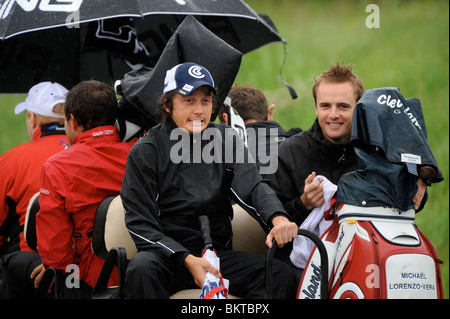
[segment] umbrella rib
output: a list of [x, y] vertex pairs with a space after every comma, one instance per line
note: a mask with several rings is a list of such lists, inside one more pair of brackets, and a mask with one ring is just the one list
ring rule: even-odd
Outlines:
[[[73, 26], [81, 23], [85, 23], [100, 20], [97, 18], [93, 18], [91, 19], [87, 19], [79, 21], [73, 22], [42, 27], [32, 29], [28, 29], [24, 31], [13, 33], [2, 38], [4, 40], [19, 35], [36, 31], [66, 26], [67, 27]], [[106, 19], [124, 17], [134, 17], [141, 18], [145, 16], [152, 15], [162, 14], [167, 15], [186, 15], [180, 12], [150, 12], [152, 13], [140, 14], [124, 14], [107, 16], [102, 18], [103, 20]], [[246, 15], [235, 14], [218, 13], [214, 15], [216, 16], [237, 17], [259, 21], [259, 22], [264, 24], [268, 29], [272, 30], [272, 28], [266, 24], [263, 20], [260, 20], [255, 17]], [[187, 15], [192, 15], [211, 16], [207, 13], [196, 12], [192, 12]]]
[[[100, 20], [98, 19], [100, 18], [94, 18], [90, 19], [87, 19], [79, 21], [69, 23], [59, 24], [31, 29], [29, 29], [11, 34], [2, 38], [4, 40], [5, 40], [14, 36], [15, 36], [36, 31], [44, 30], [61, 27], [68, 27], [73, 26], [78, 24], [91, 22]], [[128, 17], [135, 17], [139, 18], [143, 17], [143, 15], [137, 14], [122, 14], [118, 15], [114, 15], [105, 17], [101, 19], [101, 20], [113, 18]]]

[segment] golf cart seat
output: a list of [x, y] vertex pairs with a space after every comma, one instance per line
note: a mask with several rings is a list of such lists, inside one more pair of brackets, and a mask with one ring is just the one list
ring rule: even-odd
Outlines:
[[24, 225], [24, 237], [27, 244], [30, 248], [36, 250], [37, 248], [36, 222], [36, 215], [39, 211], [40, 208], [39, 203], [39, 192], [32, 196], [29, 202], [26, 213]]
[[[124, 274], [129, 261], [137, 252], [134, 242], [126, 228], [124, 218], [124, 209], [119, 195], [105, 198], [99, 205], [96, 213], [92, 238], [92, 250], [98, 256], [106, 260], [94, 289], [93, 294], [93, 298], [124, 298], [123, 290], [124, 282]], [[237, 205], [233, 205], [234, 215], [232, 224], [233, 230], [233, 244], [234, 250], [238, 250], [257, 253], [264, 255], [266, 252], [265, 241], [265, 234], [258, 222], [251, 217], [247, 212]], [[174, 299], [198, 299], [201, 293], [201, 289], [185, 289], [174, 294], [169, 298]], [[115, 265], [118, 265], [119, 275], [119, 286], [108, 288], [107, 284]], [[229, 299], [238, 298], [229, 294]]]

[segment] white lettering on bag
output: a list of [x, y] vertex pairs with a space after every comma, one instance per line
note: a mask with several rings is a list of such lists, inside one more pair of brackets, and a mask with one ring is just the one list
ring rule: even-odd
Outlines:
[[[377, 102], [382, 105], [386, 104], [388, 106], [392, 109], [394, 109], [394, 113], [396, 114], [400, 114], [402, 113], [400, 109], [403, 105], [403, 104], [400, 99], [395, 99], [390, 96], [392, 95], [387, 95], [383, 94], [378, 97]], [[421, 129], [421, 127], [417, 120], [412, 113], [410, 108], [408, 107], [402, 112], [405, 114], [409, 117], [412, 123], [420, 129]]]
[[386, 95], [382, 94], [384, 95], [379, 96], [377, 100], [378, 103], [381, 104], [385, 104], [389, 106], [391, 108], [399, 108], [403, 106], [403, 105], [400, 99], [392, 99], [391, 95], [386, 96]]

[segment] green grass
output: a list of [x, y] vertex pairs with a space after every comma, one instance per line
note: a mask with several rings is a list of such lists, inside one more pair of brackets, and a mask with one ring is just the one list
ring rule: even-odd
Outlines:
[[[405, 97], [416, 97], [421, 100], [427, 125], [429, 143], [445, 177], [445, 181], [429, 188], [429, 200], [424, 210], [418, 214], [416, 221], [419, 226], [435, 245], [439, 256], [443, 260], [442, 271], [446, 299], [449, 295], [449, 217], [449, 24], [449, 4], [447, 0], [388, 0], [382, 1], [342, 0], [246, 0], [255, 11], [268, 14], [287, 43], [287, 59], [283, 71], [284, 79], [295, 88], [299, 97], [295, 100], [291, 99], [287, 89], [280, 80], [280, 71], [283, 60], [284, 51], [281, 43], [270, 44], [244, 56], [236, 83], [247, 83], [262, 89], [266, 94], [270, 103], [276, 103], [275, 118], [285, 128], [298, 127], [309, 128], [315, 118], [314, 107], [311, 91], [314, 79], [319, 73], [337, 62], [352, 64], [356, 73], [362, 78], [366, 89], [389, 86], [398, 86]], [[0, 154], [16, 145], [27, 141], [24, 115], [14, 116], [13, 109], [16, 104], [24, 99], [23, 95], [0, 95]], [[366, 16], [365, 7], [371, 3], [376, 3], [380, 10], [380, 29], [369, 29], [365, 26]]]

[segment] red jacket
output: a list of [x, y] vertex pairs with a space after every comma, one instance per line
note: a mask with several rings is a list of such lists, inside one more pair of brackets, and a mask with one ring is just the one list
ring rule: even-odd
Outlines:
[[100, 202], [106, 197], [119, 194], [125, 169], [126, 162], [132, 143], [121, 143], [117, 128], [113, 126], [103, 126], [80, 133], [70, 147], [50, 158], [43, 166], [41, 177], [40, 200], [40, 210], [36, 218], [36, 224], [38, 244], [38, 250], [44, 265], [64, 270], [71, 264], [76, 264], [79, 268], [80, 279], [93, 287], [99, 275], [104, 260], [94, 255], [91, 249], [91, 239], [90, 235], [93, 230], [95, 213]]
[[[34, 133], [32, 141], [18, 146], [4, 153], [0, 158], [0, 226], [4, 225], [4, 222], [10, 210], [7, 201], [14, 202], [16, 206], [16, 212], [19, 217], [19, 222], [20, 226], [24, 226], [26, 211], [30, 198], [39, 191], [39, 185], [41, 170], [44, 163], [48, 158], [56, 153], [61, 151], [68, 142], [63, 129], [59, 130], [52, 126], [47, 125], [39, 129]], [[22, 229], [20, 233], [20, 249], [23, 251], [32, 251], [25, 242]], [[4, 236], [0, 236], [0, 249], [1, 249], [8, 235]], [[11, 227], [5, 226], [2, 233], [9, 233]]]

